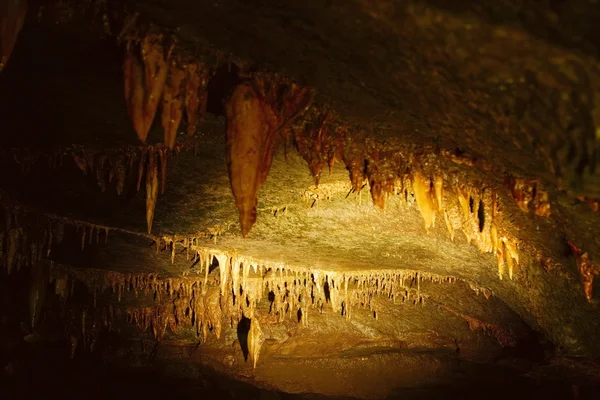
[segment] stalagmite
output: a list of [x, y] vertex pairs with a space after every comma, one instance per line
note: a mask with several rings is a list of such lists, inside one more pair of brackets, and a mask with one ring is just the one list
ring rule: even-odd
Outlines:
[[248, 347], [250, 359], [253, 365], [255, 369], [259, 358], [261, 348], [264, 342], [264, 334], [256, 317], [256, 314], [251, 320], [250, 329], [248, 335]]
[[164, 132], [164, 143], [170, 150], [174, 149], [178, 130], [183, 114], [183, 82], [185, 78], [185, 71], [180, 66], [180, 61], [173, 57], [169, 70], [169, 75], [164, 89], [162, 105], [162, 125]]
[[27, 12], [28, 6], [27, 0], [10, 0], [0, 2], [0, 59], [0, 73], [4, 69], [10, 57], [18, 37], [24, 23]]
[[430, 228], [434, 226], [435, 220], [435, 216], [433, 203], [431, 193], [431, 183], [429, 179], [422, 176], [419, 172], [415, 172], [413, 178], [413, 187], [417, 204], [425, 222], [425, 228], [428, 233]]
[[154, 216], [154, 212], [156, 205], [158, 193], [158, 171], [155, 152], [153, 148], [149, 148], [148, 161], [148, 165], [146, 175], [146, 213], [148, 233], [151, 233]]
[[[405, 292], [404, 301], [413, 296], [415, 304], [422, 304], [427, 294], [421, 293], [421, 281], [427, 279], [437, 282], [453, 282], [454, 278], [425, 274], [415, 271], [382, 270], [377, 272], [352, 274], [328, 271], [325, 276], [305, 268], [291, 268], [280, 264], [267, 264], [265, 273], [256, 261], [202, 247], [196, 247], [197, 254], [205, 265], [207, 274], [212, 256], [216, 257], [223, 271], [212, 279], [185, 277], [170, 277], [158, 278], [156, 274], [140, 273], [128, 273], [61, 266], [51, 269], [55, 282], [55, 291], [63, 296], [63, 306], [69, 306], [66, 297], [67, 278], [71, 284], [71, 295], [75, 281], [82, 282], [94, 299], [101, 293], [108, 290], [116, 294], [120, 305], [98, 311], [93, 300], [89, 308], [81, 307], [81, 303], [74, 302], [75, 329], [81, 331], [76, 338], [83, 338], [85, 347], [90, 347], [95, 333], [94, 326], [111, 326], [121, 319], [143, 332], [150, 330], [157, 340], [161, 340], [168, 329], [176, 334], [183, 324], [189, 324], [205, 341], [210, 331], [219, 339], [224, 329], [223, 321], [229, 321], [232, 327], [245, 315], [252, 321], [248, 338], [251, 362], [256, 367], [264, 337], [262, 329], [263, 321], [258, 314], [257, 308], [266, 288], [272, 301], [268, 321], [283, 321], [287, 318], [292, 319], [303, 326], [307, 326], [310, 307], [320, 309], [329, 299], [334, 312], [352, 319], [353, 308], [357, 306], [371, 311], [377, 319], [380, 311], [377, 297], [391, 299]], [[139, 308], [130, 306], [130, 301], [123, 299], [127, 291], [136, 296], [142, 294], [153, 298], [154, 304]], [[239, 290], [234, 290], [239, 299], [231, 298], [231, 288], [240, 284]], [[255, 276], [250, 276], [250, 269], [254, 270]], [[328, 290], [318, 290], [325, 285]]]

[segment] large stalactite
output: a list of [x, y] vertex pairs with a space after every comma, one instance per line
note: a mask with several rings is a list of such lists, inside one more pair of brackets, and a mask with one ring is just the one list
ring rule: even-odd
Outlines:
[[167, 79], [173, 44], [165, 49], [164, 38], [163, 34], [150, 32], [141, 40], [140, 46], [131, 40], [127, 42], [124, 65], [125, 97], [129, 114], [139, 139], [145, 143], [156, 113]]
[[299, 87], [294, 83], [286, 83], [280, 84], [276, 81], [269, 81], [267, 77], [256, 77], [254, 83], [242, 83], [236, 87], [226, 105], [226, 114], [228, 122], [226, 135], [227, 144], [228, 169], [232, 189], [239, 212], [242, 235], [246, 237], [256, 220], [256, 210], [258, 199], [258, 191], [266, 179], [276, 150], [283, 138], [284, 129], [302, 112], [311, 104], [312, 96], [308, 90]]

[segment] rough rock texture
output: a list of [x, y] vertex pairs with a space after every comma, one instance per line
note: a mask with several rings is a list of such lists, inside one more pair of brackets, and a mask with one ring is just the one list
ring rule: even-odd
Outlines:
[[[4, 288], [2, 334], [8, 338], [23, 320], [28, 340], [60, 341], [73, 359], [95, 353], [108, 365], [126, 359], [107, 338], [115, 334], [162, 346], [130, 350], [150, 364], [158, 358], [171, 365], [213, 370], [274, 391], [368, 398], [398, 395], [415, 388], [482, 381], [497, 386], [504, 374], [519, 382], [514, 390], [525, 394], [535, 380], [554, 381], [568, 394], [599, 378], [591, 358], [600, 356], [600, 319], [594, 287], [600, 256], [598, 236], [600, 93], [600, 65], [593, 28], [599, 7], [592, 1], [555, 2], [518, 7], [509, 2], [392, 1], [248, 2], [229, 0], [209, 2], [141, 1], [30, 2], [27, 18], [10, 59], [0, 76], [0, 105], [4, 135], [1, 157], [0, 279]], [[17, 369], [18, 351], [3, 352], [4, 371]], [[142, 77], [144, 63], [159, 60], [166, 77], [151, 71]], [[53, 281], [48, 288], [41, 283], [46, 267]], [[11, 308], [11, 295], [24, 306]]]

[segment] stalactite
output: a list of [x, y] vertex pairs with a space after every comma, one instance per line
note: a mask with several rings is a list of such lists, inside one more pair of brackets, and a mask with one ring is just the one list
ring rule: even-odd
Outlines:
[[443, 204], [443, 179], [441, 175], [436, 175], [435, 179], [433, 183], [434, 188], [435, 192], [435, 207], [436, 211], [441, 211], [444, 209]]
[[[257, 192], [263, 181], [262, 176], [266, 177], [266, 173], [261, 173], [261, 169], [266, 169], [262, 164], [263, 153], [273, 152], [268, 147], [274, 147], [274, 139], [269, 137], [269, 129], [263, 113], [261, 103], [255, 90], [249, 84], [244, 84], [237, 87], [227, 104], [227, 150], [230, 181], [240, 216], [240, 222], [243, 236], [246, 236], [256, 219]], [[267, 153], [267, 161], [270, 167]]]
[[587, 252], [584, 252], [578, 247], [569, 241], [569, 245], [573, 253], [576, 257], [577, 267], [582, 281], [584, 296], [591, 305], [593, 296], [593, 282], [596, 275], [600, 274], [600, 268], [592, 263]]
[[156, 150], [158, 154], [160, 162], [161, 180], [161, 194], [164, 194], [166, 187], [167, 168], [168, 156], [167, 152], [168, 152], [167, 148], [161, 145], [157, 145]]
[[217, 253], [214, 255], [217, 260], [219, 265], [220, 281], [220, 290], [221, 296], [225, 296], [229, 272], [231, 266], [229, 262], [230, 258], [227, 254], [223, 253]]
[[312, 107], [304, 117], [303, 121], [292, 129], [297, 149], [299, 153], [308, 164], [310, 170], [315, 180], [315, 185], [318, 185], [321, 173], [324, 168], [329, 165], [330, 160], [335, 160], [335, 150], [333, 145], [329, 136], [329, 132], [334, 115], [330, 110]]
[[144, 75], [143, 65], [137, 53], [139, 51], [133, 41], [128, 41], [126, 45], [123, 69], [124, 71], [125, 97], [128, 113], [133, 123], [134, 128], [140, 140], [145, 143], [150, 126], [146, 128], [144, 116], [145, 100]]
[[112, 182], [114, 178], [116, 181], [116, 187], [117, 195], [121, 195], [123, 191], [126, 177], [125, 156], [124, 154], [117, 154], [113, 157], [109, 157], [109, 162], [111, 166], [109, 173], [109, 182]]
[[106, 153], [101, 152], [96, 154], [94, 158], [93, 170], [96, 174], [96, 178], [98, 185], [103, 193], [106, 189], [106, 181], [105, 172], [104, 168], [107, 157]]
[[[141, 332], [151, 332], [157, 340], [163, 339], [168, 329], [176, 335], [182, 324], [192, 326], [205, 341], [210, 330], [219, 338], [227, 320], [233, 325], [245, 315], [255, 324], [248, 337], [252, 364], [256, 365], [264, 339], [263, 326], [293, 318], [303, 326], [307, 326], [310, 308], [320, 309], [328, 300], [334, 313], [342, 311], [345, 318], [352, 318], [354, 308], [358, 307], [372, 311], [375, 317], [379, 314], [378, 297], [393, 300], [405, 293], [404, 299], [412, 297], [422, 304], [426, 296], [420, 289], [421, 281], [427, 279], [433, 282], [455, 282], [454, 278], [412, 271], [394, 270], [348, 273], [329, 271], [318, 272], [307, 268], [290, 268], [280, 264], [262, 266], [253, 260], [231, 255], [208, 248], [196, 247], [196, 251], [206, 272], [205, 278], [184, 276], [159, 278], [156, 274], [140, 273], [124, 273], [86, 268], [81, 269], [58, 265], [51, 270], [55, 285], [55, 292], [63, 297], [63, 302], [68, 308], [67, 295], [71, 293], [75, 281], [82, 282], [93, 297], [107, 290], [115, 294], [120, 305], [104, 307], [99, 311], [94, 301], [85, 318], [81, 317], [82, 308], [76, 303], [77, 330], [86, 330], [75, 335], [89, 348], [94, 335], [94, 326], [110, 326], [123, 317]], [[154, 299], [154, 305], [140, 308], [132, 307], [130, 299], [124, 297], [142, 295]], [[267, 317], [256, 311], [265, 294], [269, 292], [273, 294], [271, 309]], [[213, 256], [217, 258], [221, 271], [217, 274], [208, 274]], [[71, 284], [71, 292], [66, 291], [68, 280]], [[230, 294], [233, 289], [236, 296], [232, 298]]]
[[443, 305], [441, 308], [463, 319], [468, 323], [469, 327], [472, 331], [481, 330], [485, 333], [495, 337], [502, 347], [514, 347], [518, 344], [515, 335], [498, 325], [484, 322], [478, 319], [462, 313], [450, 307]]
[[146, 213], [148, 233], [151, 233], [154, 216], [154, 212], [156, 205], [158, 193], [158, 169], [155, 150], [150, 146], [148, 153], [148, 165], [146, 173]]
[[165, 41], [163, 33], [149, 32], [143, 38], [139, 47], [131, 40], [127, 41], [124, 65], [125, 95], [129, 114], [139, 139], [145, 143], [152, 124], [167, 80], [168, 68], [174, 44], [164, 48]]
[[[281, 131], [296, 117], [307, 108], [312, 99], [311, 93], [293, 83], [283, 85], [257, 76], [253, 83], [242, 83], [236, 87], [226, 105], [227, 127], [227, 159], [230, 182], [240, 216], [241, 231], [245, 238], [256, 220], [257, 192], [267, 178], [275, 150], [281, 139]], [[281, 89], [285, 89], [283, 96]]]
[[187, 135], [191, 136], [196, 132], [199, 117], [203, 118], [206, 112], [207, 100], [207, 86], [209, 77], [210, 77], [207, 66], [202, 62], [193, 61], [186, 63], [185, 68], [186, 75], [185, 98], [184, 100], [188, 125], [187, 130]]
[[513, 275], [513, 267], [514, 263], [519, 264], [519, 258], [518, 253], [516, 249], [516, 244], [512, 241], [505, 237], [503, 237], [502, 240], [505, 250], [504, 252], [506, 261], [508, 267], [509, 277], [512, 281]]
[[417, 204], [425, 222], [425, 228], [428, 233], [429, 229], [435, 225], [435, 215], [432, 197], [430, 179], [423, 177], [419, 172], [415, 172], [413, 176], [413, 187]]
[[185, 71], [181, 66], [181, 62], [178, 57], [173, 57], [170, 64], [168, 78], [163, 92], [162, 109], [162, 124], [164, 132], [164, 143], [170, 150], [174, 149], [178, 130], [183, 114], [183, 85], [185, 77]]

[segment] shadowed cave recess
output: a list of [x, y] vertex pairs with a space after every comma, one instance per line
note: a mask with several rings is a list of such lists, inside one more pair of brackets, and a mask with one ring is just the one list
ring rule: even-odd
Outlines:
[[600, 270], [600, 31], [600, 4], [595, 0], [524, 2], [505, 1], [381, 0], [280, 1], [102, 0], [4, 0], [0, 2], [0, 109], [2, 125], [0, 160], [0, 395], [135, 396], [196, 395], [202, 398], [293, 399], [600, 398], [600, 296], [593, 283]]

